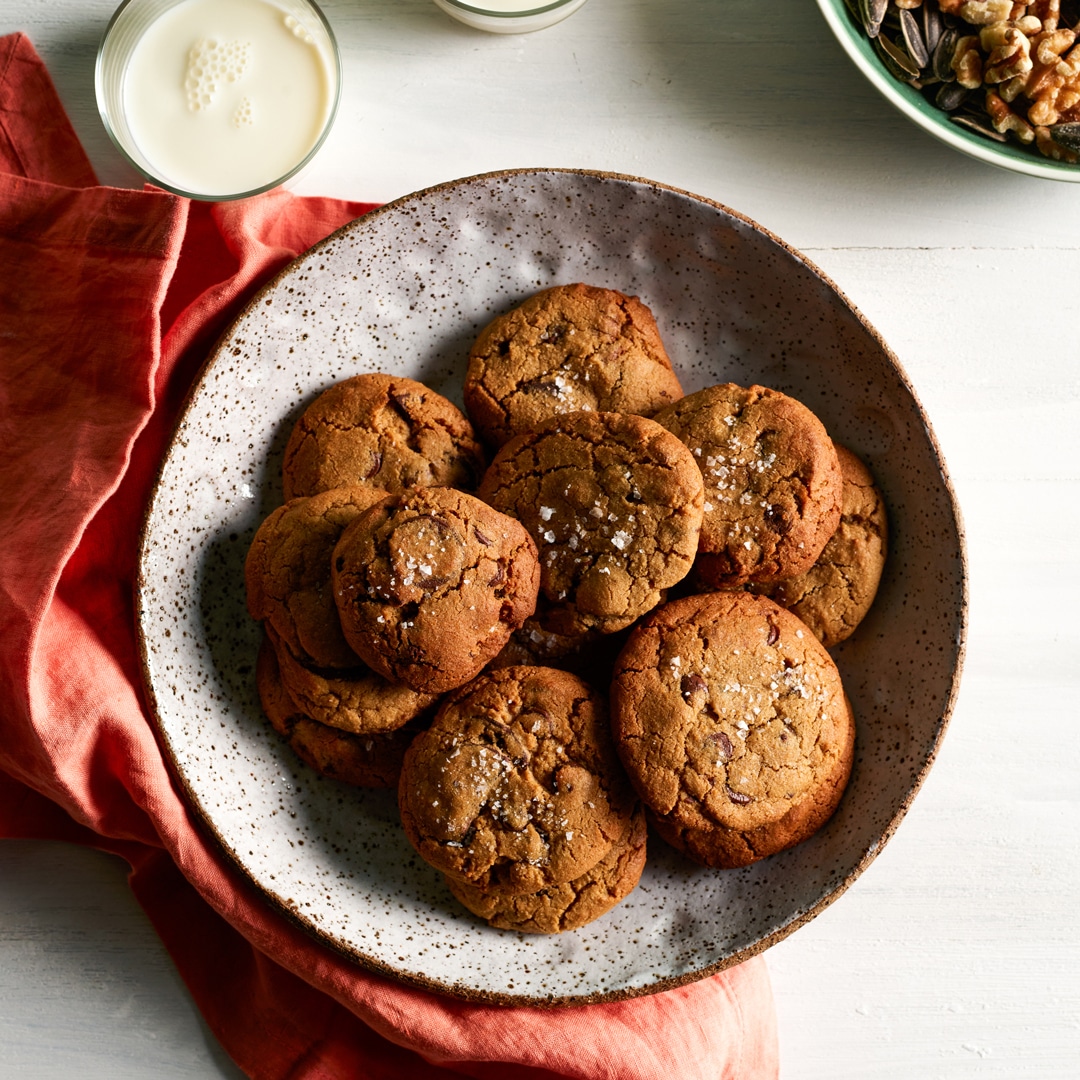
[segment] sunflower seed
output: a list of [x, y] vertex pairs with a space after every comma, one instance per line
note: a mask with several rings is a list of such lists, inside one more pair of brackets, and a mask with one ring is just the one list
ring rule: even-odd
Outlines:
[[960, 36], [959, 32], [954, 28], [947, 28], [942, 32], [933, 54], [932, 63], [935, 76], [945, 82], [951, 82], [955, 80], [956, 76], [951, 66], [956, 44]]
[[908, 53], [918, 66], [920, 70], [928, 66], [930, 57], [921, 32], [914, 16], [909, 9], [901, 9], [899, 21], [902, 37]]
[[881, 46], [901, 69], [905, 71], [910, 78], [916, 78], [920, 73], [920, 67], [917, 63], [905, 50], [902, 46], [882, 35], [877, 39]]
[[963, 104], [970, 91], [956, 82], [942, 83], [935, 97], [935, 104], [944, 111], [951, 112]]
[[972, 131], [1001, 143], [1007, 142], [1007, 138], [993, 129], [992, 127], [985, 126], [969, 116], [952, 114], [949, 118], [953, 123], [966, 128]]
[[858, 0], [860, 10], [860, 14], [868, 36], [872, 39], [876, 39], [879, 33], [888, 8], [888, 0]]
[[872, 45], [878, 57], [892, 76], [902, 82], [906, 82], [912, 78], [911, 74], [904, 68], [899, 65], [885, 49], [882, 44], [883, 38], [879, 37], [872, 40]]
[[932, 0], [924, 0], [922, 8], [922, 33], [928, 54], [932, 57], [944, 28], [941, 16], [940, 10]]
[[1076, 152], [1080, 152], [1080, 123], [1066, 123], [1048, 127], [1050, 135], [1054, 142], [1066, 149]]

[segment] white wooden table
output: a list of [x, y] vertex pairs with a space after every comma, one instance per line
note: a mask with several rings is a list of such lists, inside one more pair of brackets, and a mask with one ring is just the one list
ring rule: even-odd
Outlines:
[[[589, 167], [645, 176], [716, 199], [758, 220], [821, 265], [891, 343], [921, 395], [944, 450], [967, 523], [972, 599], [968, 656], [960, 700], [936, 766], [895, 838], [854, 886], [821, 916], [767, 953], [778, 1003], [784, 1080], [1074, 1079], [1080, 1075], [1080, 536], [1080, 187], [1019, 177], [966, 159], [935, 142], [891, 110], [850, 65], [809, 0], [592, 0], [567, 22], [530, 36], [489, 36], [452, 23], [428, 0], [324, 0], [342, 48], [346, 83], [337, 128], [299, 190], [381, 202], [456, 176], [515, 166]], [[239, 1075], [207, 1031], [113, 858], [45, 842], [0, 843], [0, 1075], [24, 1078], [234, 1077]], [[102, 181], [137, 186], [104, 135], [93, 102], [92, 61], [113, 0], [0, 0], [0, 33], [25, 29], [45, 59]]]

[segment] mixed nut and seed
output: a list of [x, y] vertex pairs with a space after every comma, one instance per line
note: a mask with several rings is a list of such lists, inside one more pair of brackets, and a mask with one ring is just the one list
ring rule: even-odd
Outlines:
[[1076, 0], [1036, 0], [1022, 3], [1011, 0], [845, 0], [853, 16], [862, 24], [881, 61], [894, 77], [916, 88], [960, 126], [1001, 143], [1012, 139], [1038, 149], [1046, 157], [1073, 165], [1080, 161], [1080, 2]]

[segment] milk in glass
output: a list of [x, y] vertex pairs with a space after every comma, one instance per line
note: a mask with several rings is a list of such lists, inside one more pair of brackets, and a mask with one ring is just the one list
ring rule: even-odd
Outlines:
[[157, 176], [171, 187], [197, 194], [235, 194], [260, 189], [291, 172], [317, 144], [333, 105], [334, 80], [332, 63], [302, 20], [265, 0], [184, 0], [151, 23], [133, 46], [124, 78], [123, 95], [130, 136]]

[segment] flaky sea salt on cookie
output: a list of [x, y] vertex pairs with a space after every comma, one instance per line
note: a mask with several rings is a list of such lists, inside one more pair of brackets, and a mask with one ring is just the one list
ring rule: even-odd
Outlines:
[[563, 670], [541, 667], [509, 667], [490, 672], [446, 698], [429, 730], [416, 739], [405, 758], [399, 790], [399, 806], [406, 835], [422, 857], [444, 873], [494, 894], [527, 894], [568, 882], [592, 869], [626, 833], [636, 801], [613, 749], [605, 699], [580, 679]]
[[541, 590], [546, 600], [544, 619], [546, 631], [573, 638], [594, 631], [607, 634], [621, 630], [659, 603], [664, 592], [688, 574], [696, 554], [703, 507], [702, 476], [689, 450], [673, 435], [654, 421], [630, 414], [579, 412], [551, 418], [533, 431], [518, 435], [499, 450], [480, 484], [478, 495], [497, 509], [521, 521], [540, 549]]
[[514, 435], [533, 428], [553, 415], [581, 410], [634, 413], [647, 416], [682, 396], [682, 390], [670, 362], [651, 311], [640, 300], [617, 291], [578, 283], [545, 289], [505, 315], [497, 317], [482, 332], [471, 350], [464, 388], [466, 408], [481, 434], [493, 446], [501, 445]]
[[593, 868], [569, 882], [524, 895], [503, 895], [489, 892], [450, 877], [445, 878], [450, 891], [469, 911], [484, 919], [493, 927], [525, 933], [556, 933], [575, 930], [604, 915], [629, 895], [639, 882], [646, 860], [647, 829], [644, 811], [640, 806], [633, 817], [627, 832]]
[[443, 693], [473, 679], [505, 645], [511, 635], [535, 609], [539, 584], [536, 546], [520, 523], [470, 495], [449, 488], [419, 488], [387, 498], [357, 518], [343, 533], [331, 557], [334, 591], [343, 631], [350, 646], [379, 674], [424, 693]]
[[717, 867], [740, 867], [803, 841], [824, 824], [839, 802], [853, 761], [855, 726], [838, 671], [827, 651], [798, 618], [766, 598], [738, 591], [687, 597], [661, 607], [635, 628], [616, 663], [611, 696], [612, 721], [617, 749], [636, 790], [653, 813], [662, 836], [700, 862]]
[[780, 392], [763, 387], [722, 384], [693, 393], [655, 415], [654, 420], [675, 434], [692, 452], [705, 482], [705, 508], [695, 574], [707, 588], [732, 588], [751, 582], [769, 582], [801, 573], [812, 565], [839, 523], [843, 482], [834, 446], [820, 420], [803, 404]]

